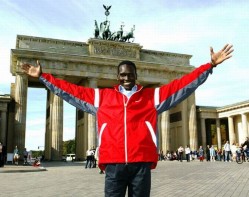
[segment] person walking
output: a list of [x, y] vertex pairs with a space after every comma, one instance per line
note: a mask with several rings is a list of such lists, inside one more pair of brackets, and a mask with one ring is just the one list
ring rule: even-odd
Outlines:
[[190, 162], [190, 156], [191, 150], [188, 144], [185, 149], [185, 153], [187, 162]]
[[198, 152], [200, 162], [203, 162], [204, 158], [204, 150], [202, 146], [200, 146]]
[[222, 160], [222, 149], [220, 147], [217, 151], [217, 160], [220, 161]]
[[231, 144], [233, 145], [230, 146], [231, 152], [230, 153], [231, 161], [234, 161], [232, 162], [236, 161], [236, 152], [238, 144], [239, 143], [236, 144], [235, 142]]
[[[246, 147], [244, 151], [247, 156], [247, 158], [249, 158], [249, 137], [247, 137], [245, 141], [241, 146], [244, 147]], [[248, 161], [249, 161], [249, 160], [248, 160]]]
[[226, 141], [225, 146], [224, 144], [225, 156], [225, 162], [229, 162], [227, 161], [231, 162], [231, 160], [230, 156], [231, 150], [230, 146], [229, 141]]
[[209, 150], [210, 152], [210, 160], [211, 162], [215, 162], [216, 161], [215, 156], [216, 158], [216, 150], [215, 150], [213, 145], [212, 145]]
[[209, 145], [207, 145], [206, 152], [206, 161], [209, 162], [210, 160], [210, 149]]
[[87, 156], [86, 161], [85, 169], [86, 168], [92, 168], [93, 166], [93, 159], [92, 158], [94, 154], [92, 150], [90, 149], [89, 148], [86, 152], [86, 158]]
[[4, 153], [3, 146], [0, 141], [0, 167], [4, 167]]
[[135, 63], [128, 60], [121, 61], [117, 67], [117, 79], [120, 83], [112, 88], [97, 89], [79, 86], [57, 78], [48, 73], [43, 73], [39, 60], [36, 66], [26, 63], [22, 65], [23, 71], [32, 77], [36, 77], [51, 91], [79, 109], [96, 116], [99, 145], [99, 167], [105, 171], [105, 196], [125, 196], [128, 187], [128, 196], [139, 196], [146, 197], [150, 196], [151, 184], [151, 169], [155, 169], [158, 161], [157, 138], [157, 123], [158, 115], [165, 111], [170, 109], [178, 104], [189, 96], [203, 83], [213, 71], [214, 67], [231, 57], [233, 52], [232, 45], [227, 44], [219, 51], [215, 53], [210, 46], [211, 61], [197, 68], [190, 73], [185, 75], [179, 79], [175, 79], [169, 83], [156, 88], [145, 88], [135, 82], [138, 77]]
[[178, 149], [178, 157], [179, 155], [178, 161], [182, 162], [183, 158], [183, 155], [184, 149], [181, 145]]
[[19, 157], [19, 151], [17, 146], [15, 146], [15, 148], [13, 152], [14, 156], [13, 157], [15, 165], [18, 165]]
[[27, 165], [28, 163], [27, 159], [28, 157], [28, 152], [26, 148], [24, 148], [23, 155], [24, 163], [22, 164]]

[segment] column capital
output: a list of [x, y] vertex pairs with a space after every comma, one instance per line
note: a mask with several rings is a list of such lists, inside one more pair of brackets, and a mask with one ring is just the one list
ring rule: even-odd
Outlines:
[[28, 77], [26, 73], [22, 72], [16, 72], [17, 75], [15, 76], [19, 76], [25, 79], [29, 78]]

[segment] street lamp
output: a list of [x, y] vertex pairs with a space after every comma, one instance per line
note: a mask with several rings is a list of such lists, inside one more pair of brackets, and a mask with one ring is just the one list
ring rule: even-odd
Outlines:
[[[44, 150], [40, 150], [42, 151], [42, 154], [40, 160], [41, 161], [45, 160], [44, 159]], [[38, 146], [38, 150], [39, 149], [42, 147], [45, 147], [43, 146]]]

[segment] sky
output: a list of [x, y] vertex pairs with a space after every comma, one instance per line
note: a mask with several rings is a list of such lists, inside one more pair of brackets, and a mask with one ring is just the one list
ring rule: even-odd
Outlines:
[[[105, 20], [105, 11], [102, 5], [112, 6], [108, 18], [111, 24], [109, 29], [113, 32], [118, 30], [122, 21], [124, 25], [124, 31], [129, 31], [135, 24], [134, 43], [140, 44], [145, 49], [192, 55], [190, 64], [196, 67], [210, 61], [210, 45], [214, 48], [215, 52], [219, 50], [226, 44], [232, 44], [234, 49], [233, 57], [217, 67], [214, 72], [203, 85], [196, 90], [196, 104], [207, 106], [223, 106], [249, 100], [248, 80], [249, 66], [248, 50], [249, 44], [249, 0], [211, 0], [207, 1], [191, 0], [156, 0], [152, 1], [136, 0], [117, 1], [113, 0], [105, 1], [93, 0], [0, 0], [0, 94], [10, 94], [10, 84], [16, 82], [10, 71], [10, 51], [15, 48], [16, 39], [17, 35], [24, 35], [67, 40], [84, 42], [93, 37], [94, 19], [99, 23]], [[26, 125], [26, 146], [28, 150], [37, 150], [38, 146], [44, 147], [46, 93], [44, 89], [28, 88], [27, 120]], [[75, 139], [75, 108], [64, 102], [64, 128], [63, 140]]]

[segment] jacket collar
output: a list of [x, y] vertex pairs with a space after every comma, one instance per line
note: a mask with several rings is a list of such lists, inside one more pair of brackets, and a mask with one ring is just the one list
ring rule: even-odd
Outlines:
[[[136, 92], [141, 90], [141, 89], [144, 87], [138, 84], [136, 84], [137, 86], [137, 91]], [[114, 89], [119, 92], [119, 86], [121, 85], [117, 84], [119, 85], [114, 85]]]

